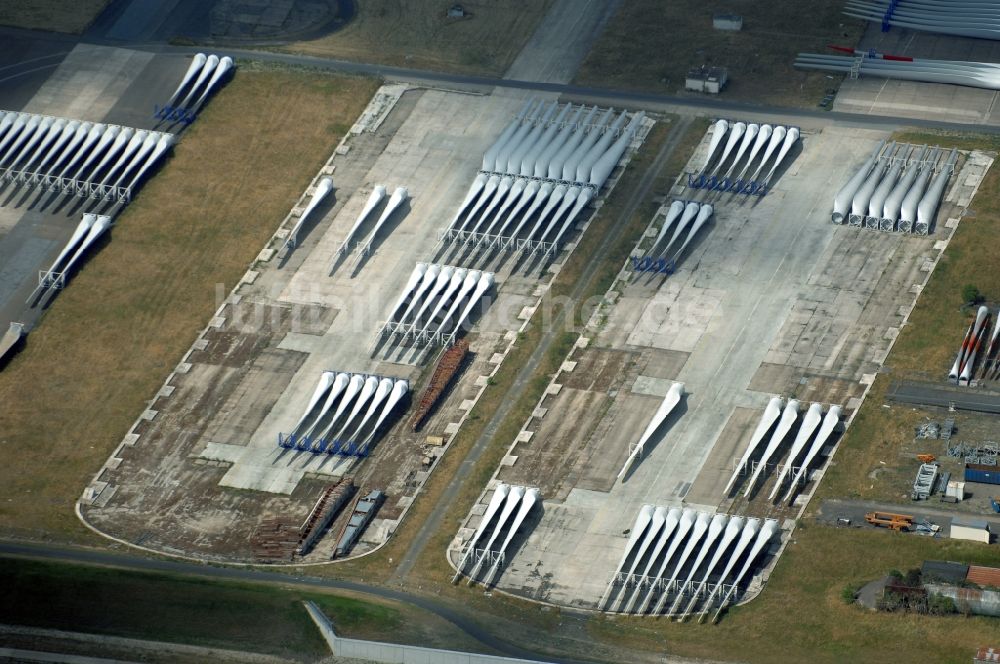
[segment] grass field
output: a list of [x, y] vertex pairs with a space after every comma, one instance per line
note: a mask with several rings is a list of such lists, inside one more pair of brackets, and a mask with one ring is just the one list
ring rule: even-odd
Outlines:
[[[733, 0], [723, 5], [686, 0], [665, 3], [659, 0], [631, 0], [623, 3], [577, 73], [576, 84], [674, 94], [683, 91], [685, 73], [692, 67], [706, 64], [728, 68], [729, 81], [720, 98], [754, 103], [815, 107], [828, 89], [839, 87], [840, 75], [829, 79], [824, 73], [797, 71], [791, 66], [797, 52], [823, 52], [829, 43], [854, 46], [862, 34], [863, 22], [843, 16], [841, 4], [820, 0], [802, 0], [792, 3]], [[715, 12], [734, 13], [743, 16], [743, 30], [736, 32], [714, 30], [711, 19]]]
[[95, 567], [5, 559], [0, 567], [0, 585], [5, 589], [0, 604], [0, 623], [155, 640], [266, 653], [295, 658], [316, 657], [327, 653], [326, 645], [301, 603], [305, 600], [314, 601], [332, 621], [339, 635], [363, 639], [482, 649], [480, 645], [440, 618], [407, 606], [389, 602], [377, 603], [345, 596], [277, 587], [273, 585], [215, 581], [174, 574], [133, 572]]
[[69, 3], [62, 0], [9, 0], [0, 4], [0, 25], [30, 29], [34, 29], [77, 34], [82, 33], [108, 4], [110, 0], [75, 0]]
[[[899, 499], [901, 487], [911, 483], [916, 470], [916, 461], [909, 460], [899, 474], [892, 472], [892, 464], [902, 461], [899, 454], [902, 445], [913, 439], [913, 428], [926, 416], [922, 412], [903, 406], [883, 407], [885, 393], [891, 381], [907, 378], [940, 379], [947, 373], [973, 312], [963, 305], [961, 292], [964, 285], [975, 284], [990, 303], [1000, 302], [1000, 272], [996, 268], [997, 261], [996, 238], [1000, 237], [1000, 170], [994, 165], [988, 172], [973, 201], [969, 215], [964, 217], [940, 260], [886, 361], [887, 373], [878, 376], [871, 392], [840, 445], [834, 463], [826, 473], [817, 493], [817, 498], [854, 497], [875, 500]], [[1000, 139], [996, 136], [905, 132], [893, 136], [899, 141], [967, 149], [1000, 150]]]
[[716, 624], [674, 623], [667, 620], [596, 618], [590, 624], [590, 633], [604, 641], [691, 657], [768, 663], [878, 663], [904, 661], [964, 664], [970, 660], [975, 648], [995, 642], [998, 628], [996, 618], [934, 617], [877, 613], [843, 603], [841, 592], [845, 586], [861, 584], [884, 575], [890, 570], [917, 567], [925, 559], [959, 560], [997, 565], [1000, 561], [997, 547], [863, 529], [839, 529], [806, 523], [795, 531], [794, 541], [780, 559], [763, 594], [747, 606], [732, 610]]
[[378, 84], [370, 79], [278, 72], [241, 72], [214, 100], [176, 146], [172, 157], [117, 220], [109, 241], [90, 259], [58, 298], [21, 353], [0, 373], [0, 441], [7, 455], [0, 476], [7, 500], [0, 502], [0, 533], [6, 535], [79, 540], [87, 534], [72, 512], [74, 502], [216, 309], [216, 285], [232, 288], [370, 98]]
[[356, 4], [357, 14], [343, 29], [320, 39], [290, 44], [284, 50], [312, 55], [424, 69], [498, 76], [503, 74], [531, 35], [553, 0], [478, 0], [460, 3], [469, 16], [462, 18], [447, 18], [447, 9], [456, 3], [440, 0], [429, 2], [422, 0], [367, 0]]
[[[158, 574], [139, 574], [96, 568], [38, 563], [7, 559], [0, 567], [4, 591], [0, 606], [0, 622], [20, 625], [247, 650], [253, 650], [286, 656], [299, 653], [317, 656], [325, 652], [325, 644], [296, 595], [264, 587], [219, 584]], [[384, 632], [398, 628], [399, 614], [387, 608], [331, 597], [322, 608], [339, 623], [381, 625]]]

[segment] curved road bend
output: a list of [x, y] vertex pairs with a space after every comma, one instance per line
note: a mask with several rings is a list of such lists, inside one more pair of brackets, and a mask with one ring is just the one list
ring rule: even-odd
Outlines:
[[[494, 437], [501, 424], [506, 420], [514, 406], [519, 400], [559, 331], [563, 330], [567, 313], [573, 313], [576, 306], [566, 306], [561, 309], [526, 362], [519, 371], [505, 397], [468, 453], [441, 497], [402, 557], [390, 582], [402, 584], [423, 552], [432, 536], [439, 531], [446, 513], [453, 503], [457, 493]], [[691, 116], [683, 116], [672, 127], [660, 150], [632, 193], [619, 217], [609, 226], [594, 258], [589, 262], [570, 293], [571, 303], [579, 303], [590, 288], [598, 268], [613, 244], [610, 240], [633, 215], [641, 202], [647, 198], [653, 183], [692, 121]], [[442, 556], [441, 565], [446, 564]]]
[[[301, 576], [243, 568], [220, 567], [180, 561], [146, 558], [133, 555], [97, 550], [36, 543], [0, 541], [0, 556], [40, 561], [49, 561], [107, 567], [142, 572], [160, 572], [198, 576], [219, 580], [274, 584], [305, 590], [325, 589], [347, 591], [410, 605], [438, 616], [485, 645], [507, 656], [535, 660], [541, 655], [496, 637], [476, 622], [436, 600], [404, 591], [368, 585], [361, 583], [309, 576]], [[585, 664], [579, 660], [546, 657], [544, 661], [572, 664]]]

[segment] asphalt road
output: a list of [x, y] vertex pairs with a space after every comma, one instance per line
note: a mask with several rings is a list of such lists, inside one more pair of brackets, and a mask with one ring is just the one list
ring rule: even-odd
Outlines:
[[907, 381], [893, 384], [885, 397], [889, 400], [902, 403], [974, 411], [995, 414], [1000, 414], [1000, 395], [983, 393], [967, 387], [962, 388]]
[[[528, 659], [539, 659], [538, 654], [496, 636], [477, 622], [439, 601], [409, 592], [361, 583], [309, 576], [292, 575], [249, 568], [220, 567], [180, 561], [146, 558], [129, 554], [37, 543], [0, 541], [0, 556], [42, 561], [100, 566], [143, 572], [161, 572], [190, 575], [219, 580], [272, 584], [304, 590], [339, 590], [362, 594], [385, 600], [391, 600], [410, 605], [443, 618], [473, 638], [507, 656]], [[546, 657], [544, 661], [572, 664], [584, 664], [579, 660]]]
[[895, 504], [866, 501], [828, 499], [823, 501], [817, 519], [823, 522], [835, 525], [838, 518], [850, 518], [852, 527], [879, 528], [865, 523], [865, 514], [874, 511], [911, 515], [917, 524], [925, 519], [941, 527], [940, 535], [945, 538], [949, 537], [952, 518], [980, 520], [988, 523], [992, 534], [1000, 533], [1000, 516], [993, 514], [974, 514], [955, 512], [933, 508], [936, 499], [925, 501], [915, 501], [910, 504]]
[[[590, 87], [586, 86], [486, 77], [403, 68], [302, 55], [239, 49], [213, 48], [212, 52], [239, 58], [353, 74], [377, 76], [396, 81], [450, 88], [458, 90], [486, 92], [498, 87], [561, 94], [565, 100], [592, 101], [624, 107], [687, 114], [703, 114], [712, 116], [753, 115], [755, 120], [766, 121], [777, 118], [793, 122], [810, 121], [818, 126], [832, 124], [890, 130], [907, 127], [988, 133], [1000, 133], [1000, 126], [961, 123], [812, 109], [769, 106], [711, 98], [706, 96], [688, 97]], [[134, 45], [130, 47], [160, 53], [194, 53], [205, 51], [204, 47], [164, 45]]]
[[[750, 114], [762, 121], [806, 122], [819, 126], [832, 124], [889, 130], [906, 127], [987, 133], [1000, 133], [1000, 125], [986, 125], [880, 115], [872, 115], [805, 108], [789, 108], [754, 104], [704, 96], [691, 97], [609, 89], [575, 85], [467, 75], [388, 66], [303, 55], [214, 46], [209, 50], [220, 55], [320, 70], [381, 77], [397, 81], [468, 91], [487, 92], [496, 87], [561, 94], [566, 100], [599, 102], [624, 107], [676, 113], [732, 116]], [[191, 54], [204, 51], [209, 47], [173, 45], [160, 42], [142, 43], [128, 43], [89, 35], [80, 41], [166, 54]], [[0, 27], [0, 43], [28, 38], [37, 43], [55, 42], [68, 51], [74, 43], [67, 36]]]

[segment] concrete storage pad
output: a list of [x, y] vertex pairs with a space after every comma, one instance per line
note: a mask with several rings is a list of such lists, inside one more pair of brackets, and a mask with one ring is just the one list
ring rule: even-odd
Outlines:
[[[29, 98], [20, 77], [2, 84], [3, 110], [29, 112], [74, 120], [122, 124], [140, 129], [152, 129], [157, 122], [153, 118], [154, 103], [164, 103], [186, 70], [188, 59], [182, 56], [161, 56], [134, 50], [79, 43], [61, 59], [43, 59], [40, 67], [53, 66]], [[40, 316], [40, 308], [31, 309], [24, 302], [38, 283], [38, 271], [47, 268], [73, 233], [82, 213], [96, 205], [92, 201], [53, 195], [38, 189], [17, 188], [7, 184], [0, 188], [0, 326], [5, 329], [10, 321], [22, 321], [29, 330]]]
[[[521, 260], [509, 254], [494, 255], [474, 267], [495, 272], [496, 282], [488, 308], [474, 315], [469, 364], [418, 433], [408, 427], [405, 407], [365, 461], [278, 447], [278, 433], [290, 433], [324, 369], [409, 379], [412, 398], [418, 398], [426, 368], [434, 367], [439, 348], [416, 351], [406, 346], [377, 343], [379, 330], [417, 261], [472, 266], [463, 251], [441, 250], [437, 240], [482, 164], [482, 154], [524, 103], [524, 94], [475, 96], [422, 88], [402, 93], [376, 129], [350, 135], [320, 171], [333, 177], [334, 189], [301, 229], [295, 249], [264, 253], [213, 317], [182, 363], [186, 369], [167, 378], [174, 390], [157, 401], [158, 416], [152, 422], [138, 422], [120, 463], [105, 468], [92, 486], [115, 490], [113, 501], [84, 500], [87, 521], [113, 535], [165, 551], [183, 551], [214, 560], [253, 558], [246, 534], [262, 519], [279, 517], [297, 525], [325, 486], [349, 473], [359, 486], [383, 488], [391, 498], [379, 511], [389, 535], [443, 450], [427, 447], [427, 435], [453, 437], [524, 324], [516, 314], [525, 309], [535, 309], [552, 273], [546, 269], [552, 260]], [[367, 256], [337, 252], [375, 184], [407, 187], [411, 199], [385, 224]], [[592, 382], [578, 367], [566, 377], [610, 387], [618, 373], [612, 369]], [[280, 250], [296, 215], [289, 215], [267, 247]], [[323, 541], [310, 556], [314, 561], [330, 557]], [[624, 361], [618, 352], [598, 362], [611, 366]], [[516, 473], [522, 462], [511, 456], [506, 469]], [[581, 233], [585, 218], [568, 237], [570, 243]], [[363, 238], [377, 214], [357, 231]], [[362, 553], [380, 541], [360, 545], [355, 552]], [[543, 441], [528, 434], [526, 444]]]
[[[632, 352], [637, 359], [619, 369], [620, 390], [604, 403], [574, 395], [545, 398], [540, 405], [548, 410], [530, 445], [514, 444], [509, 453], [518, 457], [517, 481], [534, 487], [552, 483], [551, 458], [573, 457], [573, 471], [563, 473], [555, 493], [544, 493], [544, 516], [508, 563], [498, 587], [519, 595], [570, 606], [595, 607], [626, 545], [626, 530], [643, 503], [786, 519], [795, 515], [795, 509], [766, 502], [776, 474], [768, 471], [751, 501], [729, 499], [722, 492], [769, 398], [776, 394], [803, 400], [802, 413], [810, 401], [856, 407], [864, 376], [877, 372], [900, 325], [926, 278], [920, 266], [939, 257], [934, 244], [952, 230], [939, 226], [935, 238], [877, 233], [829, 223], [829, 206], [834, 194], [885, 134], [832, 127], [803, 134], [803, 150], [764, 199], [694, 191], [676, 185], [673, 195], [713, 203], [716, 213], [672, 275], [633, 274], [610, 287], [622, 296], [604, 311], [586, 352]], [[624, 481], [613, 480], [622, 462], [657, 407], [658, 398], [646, 396], [650, 376], [684, 382], [687, 394], [676, 417], [666, 424]], [[957, 187], [950, 190], [939, 217], [956, 216]], [[550, 448], [538, 455], [538, 436], [545, 433]], [[579, 367], [557, 380], [579, 380]], [[776, 456], [782, 462], [795, 431]], [[577, 361], [586, 356], [576, 349], [566, 359]], [[690, 163], [700, 163], [704, 140]]]

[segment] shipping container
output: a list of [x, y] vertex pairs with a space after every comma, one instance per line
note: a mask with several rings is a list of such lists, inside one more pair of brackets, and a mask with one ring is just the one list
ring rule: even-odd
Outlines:
[[988, 522], [982, 520], [962, 519], [956, 517], [952, 519], [950, 533], [951, 539], [960, 539], [980, 542], [989, 544], [991, 540], [991, 535]]
[[979, 464], [966, 464], [964, 478], [968, 482], [995, 484], [1000, 485], [1000, 466], [985, 465]]

